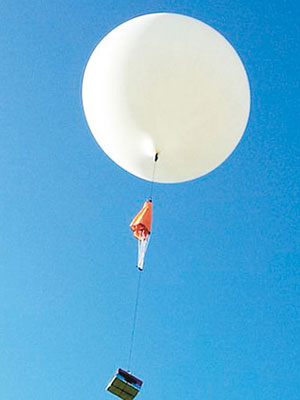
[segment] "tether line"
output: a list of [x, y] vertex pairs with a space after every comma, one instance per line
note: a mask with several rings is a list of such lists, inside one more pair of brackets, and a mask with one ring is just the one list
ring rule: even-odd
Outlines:
[[140, 290], [141, 282], [141, 276], [142, 274], [140, 270], [138, 279], [137, 290], [135, 306], [132, 331], [131, 335], [130, 346], [130, 347], [128, 359], [128, 366], [127, 370], [130, 371], [130, 366], [131, 366], [133, 347], [135, 334], [137, 315], [138, 307]]
[[[134, 313], [132, 330], [131, 335], [129, 353], [128, 360], [128, 364], [127, 370], [130, 371], [130, 369], [132, 358], [133, 348], [135, 335], [137, 316], [138, 308], [140, 291], [141, 283], [141, 271], [139, 271], [139, 275], [138, 279], [137, 288], [136, 299]], [[150, 199], [152, 202], [153, 189], [155, 174], [155, 170], [156, 164], [158, 160], [158, 153], [156, 153], [154, 157], [154, 162], [152, 176], [149, 201]]]
[[158, 160], [158, 153], [156, 153], [154, 158], [154, 162], [152, 176], [150, 192], [150, 196], [149, 199], [152, 200], [153, 192], [154, 181], [155, 175], [156, 164]]

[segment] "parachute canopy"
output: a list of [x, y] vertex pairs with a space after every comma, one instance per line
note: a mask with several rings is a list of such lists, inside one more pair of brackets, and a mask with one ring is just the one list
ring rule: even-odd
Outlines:
[[230, 155], [241, 139], [247, 123], [250, 106], [250, 94], [247, 76], [241, 60], [232, 46], [221, 34], [201, 21], [184, 15], [168, 13], [153, 13], [132, 19], [122, 24], [109, 33], [96, 47], [87, 64], [83, 78], [82, 95], [84, 111], [89, 126], [96, 140], [112, 160], [129, 172], [147, 180], [152, 180], [153, 159], [155, 154], [160, 153], [154, 181], [168, 183], [187, 181], [206, 174], [218, 166]]
[[151, 233], [152, 223], [152, 201], [148, 200], [144, 204], [142, 208], [134, 218], [131, 223], [130, 226], [131, 229], [134, 233], [134, 237], [138, 239], [139, 240], [143, 240]]
[[134, 218], [131, 223], [130, 227], [133, 232], [135, 238], [138, 239], [138, 265], [137, 265], [140, 270], [143, 270], [145, 254], [147, 249], [150, 238], [150, 235], [152, 227], [152, 201], [148, 199], [144, 204], [142, 208]]

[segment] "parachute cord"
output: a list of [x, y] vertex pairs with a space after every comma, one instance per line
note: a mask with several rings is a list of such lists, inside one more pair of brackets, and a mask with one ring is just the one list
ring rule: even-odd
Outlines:
[[141, 271], [139, 271], [139, 274], [137, 286], [137, 290], [135, 306], [134, 312], [133, 325], [131, 335], [130, 347], [128, 359], [128, 365], [127, 369], [129, 373], [130, 371], [130, 369], [132, 357], [133, 347], [135, 334], [137, 315], [138, 307], [140, 290], [141, 282]]
[[150, 192], [149, 200], [153, 201], [152, 200], [153, 192], [154, 180], [155, 176], [156, 164], [158, 160], [158, 153], [156, 153], [154, 159], [153, 171], [152, 176]]
[[[131, 335], [130, 345], [129, 352], [127, 368], [128, 372], [130, 372], [130, 367], [131, 365], [133, 348], [135, 335], [137, 316], [138, 308], [140, 291], [141, 283], [141, 272], [143, 271], [139, 271], [139, 275], [138, 279], [137, 288], [136, 299], [134, 313], [133, 321], [133, 325]], [[153, 201], [152, 200], [153, 190], [155, 174], [156, 164], [158, 160], [158, 153], [156, 153], [154, 157], [154, 162], [152, 176], [150, 192], [149, 200]]]

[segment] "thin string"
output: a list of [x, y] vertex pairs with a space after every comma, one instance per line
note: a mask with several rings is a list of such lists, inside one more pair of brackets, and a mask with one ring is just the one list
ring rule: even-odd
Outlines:
[[[141, 272], [143, 271], [139, 271], [139, 275], [138, 279], [137, 288], [136, 299], [134, 313], [133, 321], [133, 325], [131, 335], [130, 346], [128, 360], [128, 366], [127, 370], [130, 371], [130, 369], [132, 358], [133, 348], [135, 335], [137, 316], [138, 308], [140, 292], [141, 282]], [[158, 153], [156, 153], [154, 158], [154, 162], [152, 176], [151, 184], [150, 193], [149, 199], [152, 201], [153, 192], [154, 180], [155, 176], [156, 164], [158, 160]]]
[[154, 158], [154, 162], [152, 176], [151, 184], [150, 193], [149, 199], [152, 200], [153, 194], [153, 190], [155, 174], [156, 166], [158, 159], [158, 153], [156, 153]]
[[141, 276], [142, 274], [140, 270], [138, 279], [137, 290], [135, 306], [133, 322], [133, 325], [131, 335], [130, 347], [128, 359], [128, 366], [127, 370], [130, 371], [131, 362], [132, 358], [133, 347], [135, 334], [136, 324], [138, 307], [140, 290], [141, 282]]

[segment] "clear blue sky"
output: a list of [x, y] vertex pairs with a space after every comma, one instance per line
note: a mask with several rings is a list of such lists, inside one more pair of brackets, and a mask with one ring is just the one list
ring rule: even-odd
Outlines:
[[132, 369], [145, 383], [139, 400], [300, 400], [300, 382], [299, 142], [299, 18], [300, 6], [296, 0], [209, 1], [191, 0], [164, 1], [78, 0], [4, 0], [1, 5], [0, 26], [0, 225], [0, 400], [113, 400], [113, 396], [103, 390], [117, 367], [126, 367], [137, 279], [136, 260], [136, 243], [129, 231], [128, 225], [149, 192], [149, 184], [127, 173], [114, 164], [96, 144], [86, 124], [81, 103], [81, 84], [84, 67], [92, 50], [103, 35], [125, 20], [147, 12], [166, 11], [183, 13], [197, 18], [217, 29], [232, 43], [242, 59], [248, 74], [252, 93], [252, 107], [248, 127], [238, 148], [224, 164], [204, 178], [184, 184], [156, 185], [154, 197], [154, 230], [144, 271]]

